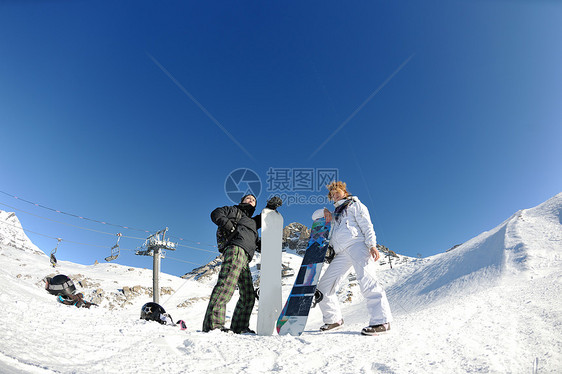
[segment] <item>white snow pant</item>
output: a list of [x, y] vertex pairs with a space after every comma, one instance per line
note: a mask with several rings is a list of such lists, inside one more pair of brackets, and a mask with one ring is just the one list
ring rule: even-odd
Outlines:
[[324, 323], [329, 324], [336, 323], [342, 319], [342, 315], [338, 299], [336, 292], [341, 282], [352, 266], [357, 276], [361, 292], [365, 298], [370, 320], [369, 325], [375, 325], [387, 323], [392, 321], [392, 317], [390, 307], [384, 290], [376, 277], [375, 270], [376, 265], [369, 251], [363, 242], [358, 241], [337, 254], [322, 276], [317, 287], [319, 291], [323, 293], [323, 300], [318, 304], [323, 314], [323, 319]]

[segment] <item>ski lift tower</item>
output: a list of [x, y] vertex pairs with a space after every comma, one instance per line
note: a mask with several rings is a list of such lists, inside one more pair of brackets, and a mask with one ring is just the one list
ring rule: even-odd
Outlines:
[[153, 302], [159, 303], [160, 290], [159, 285], [160, 259], [165, 257], [165, 253], [161, 250], [176, 250], [177, 244], [169, 241], [165, 239], [166, 232], [169, 230], [167, 228], [158, 232], [149, 236], [139, 250], [136, 251], [136, 255], [153, 256]]

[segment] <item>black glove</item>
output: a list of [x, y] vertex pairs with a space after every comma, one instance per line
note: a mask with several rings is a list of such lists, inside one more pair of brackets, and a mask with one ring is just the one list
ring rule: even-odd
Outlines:
[[231, 233], [233, 232], [235, 228], [233, 223], [229, 220], [222, 226], [223, 231], [227, 233]]
[[282, 201], [280, 197], [276, 196], [271, 197], [267, 203], [266, 208], [270, 209], [275, 210], [282, 205]]

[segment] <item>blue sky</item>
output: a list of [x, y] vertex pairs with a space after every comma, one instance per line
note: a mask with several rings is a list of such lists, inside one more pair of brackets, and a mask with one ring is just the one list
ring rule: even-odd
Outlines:
[[[516, 211], [539, 204], [562, 190], [562, 70], [562, 5], [549, 1], [428, 1], [287, 2], [7, 1], [0, 3], [0, 192], [0, 209], [16, 212], [32, 240], [48, 254], [63, 237], [57, 253], [59, 259], [89, 264], [108, 255], [117, 231], [134, 238], [146, 237], [146, 233], [79, 219], [35, 206], [8, 195], [13, 195], [54, 209], [113, 224], [151, 230], [169, 227], [172, 236], [186, 239], [179, 244], [198, 248], [181, 247], [161, 263], [164, 272], [180, 275], [212, 259], [215, 227], [208, 216], [215, 207], [231, 204], [224, 187], [230, 172], [242, 168], [254, 170], [262, 184], [258, 204], [262, 208], [276, 178], [268, 180], [268, 171], [278, 174], [332, 169], [370, 209], [379, 242], [401, 254], [429, 256], [443, 251], [497, 225]], [[133, 255], [142, 239], [122, 238], [120, 264], [151, 267], [151, 258]], [[312, 212], [325, 204], [299, 204], [282, 206], [285, 222], [309, 223]], [[314, 199], [327, 191], [302, 191], [301, 183], [285, 185], [283, 193]]]

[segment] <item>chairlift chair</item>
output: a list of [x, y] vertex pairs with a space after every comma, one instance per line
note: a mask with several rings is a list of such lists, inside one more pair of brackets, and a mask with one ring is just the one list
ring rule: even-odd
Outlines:
[[62, 240], [61, 238], [57, 238], [57, 244], [56, 246], [52, 251], [50, 255], [50, 262], [53, 267], [56, 267], [57, 263], [57, 258], [56, 260], [55, 254], [58, 248], [58, 246]]
[[114, 260], [118, 258], [120, 254], [119, 244], [120, 237], [123, 235], [120, 233], [118, 233], [117, 236], [118, 237], [117, 242], [112, 248], [111, 246], [111, 252], [110, 256], [106, 257], [105, 260], [105, 261], [109, 262]]

